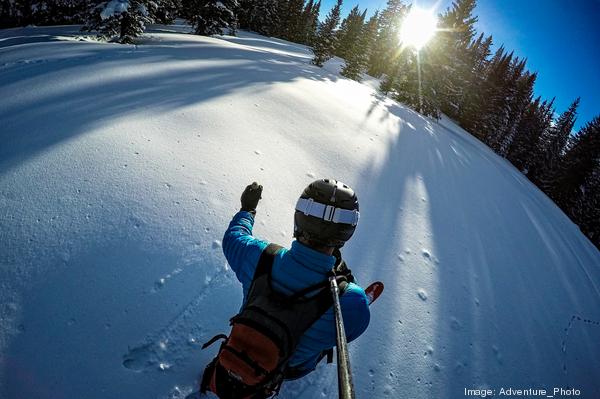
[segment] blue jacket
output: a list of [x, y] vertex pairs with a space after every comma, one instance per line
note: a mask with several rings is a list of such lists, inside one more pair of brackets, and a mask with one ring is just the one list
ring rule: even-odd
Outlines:
[[[308, 286], [326, 280], [328, 271], [333, 268], [336, 258], [312, 249], [295, 240], [289, 250], [283, 248], [277, 253], [272, 270], [272, 286], [276, 291], [288, 295]], [[223, 252], [229, 264], [242, 284], [245, 302], [260, 255], [268, 243], [252, 236], [254, 218], [251, 212], [240, 211], [233, 218], [223, 238]], [[333, 311], [329, 309], [324, 315], [307, 330], [300, 340], [295, 353], [290, 360], [289, 367], [296, 367], [307, 372], [312, 371], [316, 366], [319, 355], [324, 350], [334, 347], [336, 343], [335, 321]], [[363, 289], [351, 282], [340, 299], [346, 334], [349, 342], [355, 339], [365, 331], [369, 323], [370, 315], [367, 298]]]

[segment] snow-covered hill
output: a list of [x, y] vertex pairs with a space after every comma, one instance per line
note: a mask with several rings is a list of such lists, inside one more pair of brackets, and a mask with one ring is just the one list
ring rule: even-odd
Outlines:
[[[356, 188], [361, 204], [361, 223], [343, 253], [361, 283], [383, 279], [387, 291], [373, 307], [370, 329], [350, 347], [358, 398], [463, 398], [465, 389], [576, 387], [586, 399], [600, 396], [600, 253], [552, 202], [506, 162], [447, 119], [437, 123], [377, 94], [371, 87], [339, 77], [334, 62], [324, 69], [309, 65], [310, 53], [305, 47], [248, 33], [235, 37], [210, 38], [187, 35], [185, 26], [156, 27], [137, 47], [96, 42], [81, 37], [76, 26], [0, 30], [0, 398], [182, 398], [217, 348], [200, 351], [200, 344], [217, 333], [228, 331], [228, 320], [240, 306], [241, 289], [222, 254], [220, 240], [245, 185], [256, 179], [265, 187], [254, 232], [259, 236], [288, 246], [291, 240], [293, 206], [304, 185], [319, 177], [335, 177]], [[285, 385], [281, 398], [335, 397], [337, 388], [334, 365], [322, 365], [310, 377]]]

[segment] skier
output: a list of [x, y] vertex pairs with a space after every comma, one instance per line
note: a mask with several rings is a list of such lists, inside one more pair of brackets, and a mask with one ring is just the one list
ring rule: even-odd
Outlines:
[[[332, 348], [336, 345], [336, 334], [331, 296], [327, 287], [327, 278], [333, 271], [342, 281], [343, 290], [340, 299], [345, 329], [348, 341], [354, 340], [366, 330], [370, 320], [369, 303], [363, 289], [355, 283], [353, 277], [343, 261], [339, 250], [353, 234], [359, 218], [359, 209], [357, 197], [352, 189], [343, 183], [330, 179], [321, 179], [313, 182], [304, 190], [296, 204], [294, 219], [294, 240], [289, 250], [253, 237], [252, 229], [263, 187], [255, 182], [245, 188], [241, 197], [241, 209], [233, 218], [223, 238], [223, 253], [242, 285], [244, 297], [242, 311], [230, 321], [233, 327], [230, 337], [220, 334], [203, 346], [208, 346], [220, 338], [225, 339], [217, 356], [206, 368], [201, 385], [201, 391], [211, 390], [221, 397], [267, 398], [278, 391], [282, 381], [300, 378], [314, 370], [318, 362], [326, 356], [331, 363]], [[271, 348], [274, 360], [266, 359]]]

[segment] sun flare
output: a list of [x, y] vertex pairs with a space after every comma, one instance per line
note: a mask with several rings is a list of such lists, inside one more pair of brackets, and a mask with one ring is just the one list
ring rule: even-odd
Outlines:
[[437, 19], [432, 10], [428, 10], [413, 6], [411, 10], [403, 22], [400, 33], [400, 41], [406, 46], [412, 46], [418, 50], [422, 47], [432, 38], [436, 31], [437, 25]]

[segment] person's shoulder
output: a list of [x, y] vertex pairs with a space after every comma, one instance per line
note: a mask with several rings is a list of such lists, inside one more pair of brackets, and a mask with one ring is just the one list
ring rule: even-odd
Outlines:
[[369, 324], [370, 320], [370, 310], [367, 297], [363, 288], [354, 283], [349, 283], [340, 299], [348, 340], [351, 341], [357, 338], [365, 331]]
[[344, 304], [348, 304], [352, 306], [368, 309], [368, 299], [363, 288], [358, 285], [354, 283], [348, 283], [343, 295], [341, 296], [341, 300]]

